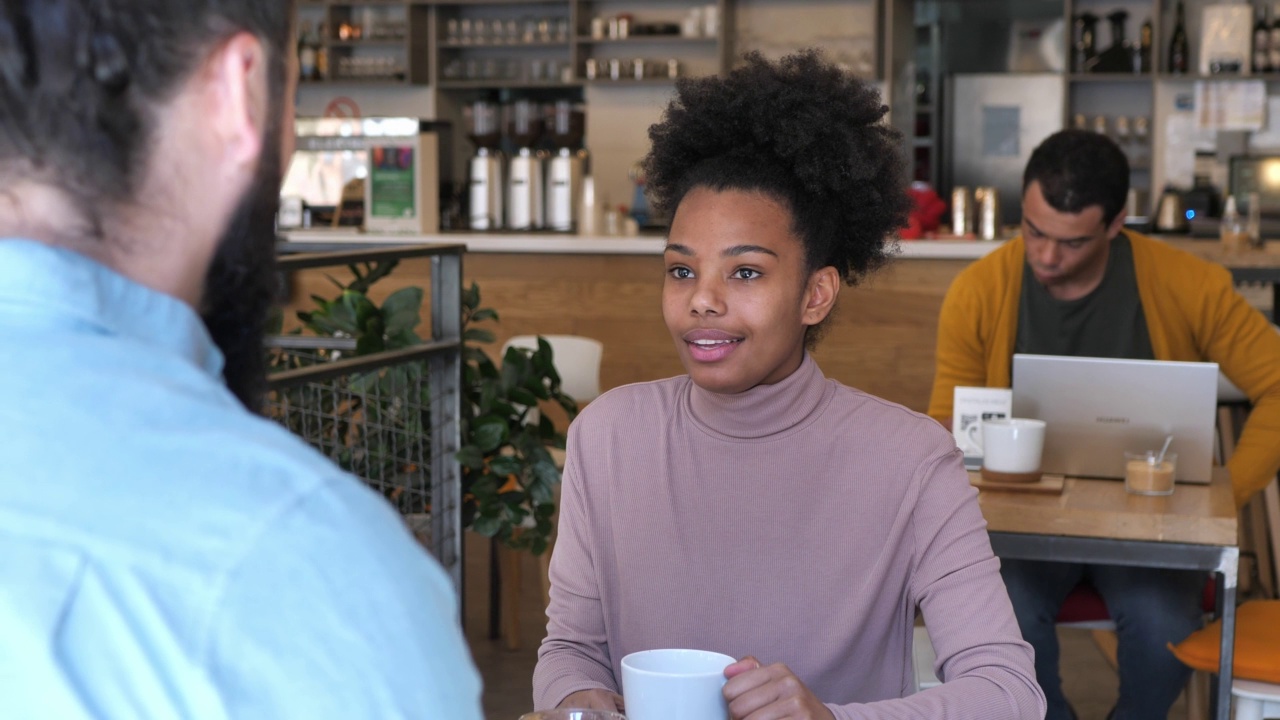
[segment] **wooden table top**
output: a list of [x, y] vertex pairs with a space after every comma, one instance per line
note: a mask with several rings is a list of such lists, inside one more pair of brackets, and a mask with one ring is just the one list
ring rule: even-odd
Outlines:
[[1039, 494], [1015, 491], [983, 490], [979, 491], [979, 503], [990, 531], [1003, 532], [1231, 546], [1238, 544], [1237, 514], [1227, 474], [1224, 468], [1215, 468], [1213, 480], [1209, 485], [1177, 484], [1172, 495], [1160, 497], [1134, 495], [1126, 492], [1123, 481], [1067, 477], [1061, 495]]

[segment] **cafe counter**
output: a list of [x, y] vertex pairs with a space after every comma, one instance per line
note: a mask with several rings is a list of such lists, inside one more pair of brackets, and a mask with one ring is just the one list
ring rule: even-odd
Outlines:
[[[458, 233], [422, 236], [380, 236], [296, 231], [281, 245], [285, 252], [310, 252], [354, 247], [432, 243], [465, 244], [464, 286], [476, 281], [481, 291], [482, 305], [497, 310], [501, 322], [485, 324], [496, 334], [494, 356], [507, 337], [520, 334], [573, 334], [594, 337], [605, 344], [601, 376], [602, 389], [679, 374], [683, 371], [661, 317], [662, 237], [585, 237], [563, 235]], [[827, 376], [922, 412], [926, 409], [933, 377], [938, 311], [951, 280], [970, 263], [1000, 246], [1000, 241], [902, 241], [899, 258], [855, 287], [844, 289], [825, 336], [814, 355]], [[1255, 267], [1264, 279], [1280, 273], [1280, 242], [1236, 260], [1219, 256], [1217, 243], [1174, 238], [1171, 243], [1223, 264]], [[430, 260], [409, 260], [372, 289], [375, 301], [403, 286], [428, 284]], [[312, 294], [331, 298], [334, 286], [318, 272], [304, 272], [291, 281], [290, 309], [305, 310]]]

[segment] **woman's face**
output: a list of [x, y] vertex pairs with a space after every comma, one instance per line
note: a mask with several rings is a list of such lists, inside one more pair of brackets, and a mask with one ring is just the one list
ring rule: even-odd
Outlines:
[[835, 269], [829, 267], [806, 273], [803, 242], [792, 232], [790, 213], [782, 204], [760, 193], [731, 190], [721, 192], [696, 187], [683, 198], [675, 213], [664, 254], [666, 271], [663, 290], [663, 316], [686, 371], [698, 386], [717, 393], [736, 393], [782, 380], [798, 368], [803, 358], [805, 330], [828, 315], [840, 287]]

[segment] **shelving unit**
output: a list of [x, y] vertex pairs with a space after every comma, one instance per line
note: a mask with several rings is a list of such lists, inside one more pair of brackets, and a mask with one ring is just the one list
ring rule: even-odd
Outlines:
[[[680, 75], [711, 75], [725, 72], [732, 64], [733, 52], [731, 39], [734, 35], [735, 9], [732, 0], [700, 3], [678, 2], [671, 0], [572, 0], [575, 20], [574, 64], [578, 77], [585, 78], [585, 64], [590, 57], [602, 64], [613, 58], [630, 62], [637, 57], [656, 64], [674, 60], [679, 63]], [[593, 19], [613, 17], [629, 15], [630, 29], [626, 37], [602, 37], [592, 32]], [[674, 79], [662, 77], [628, 81], [596, 80], [587, 82], [594, 84], [620, 85], [627, 81], [636, 85], [670, 83]], [[689, 18], [695, 12], [699, 18], [696, 35], [683, 34], [686, 24], [695, 25]], [[660, 25], [670, 32], [653, 34], [642, 32], [645, 27], [657, 29]], [[707, 17], [710, 13], [716, 17], [709, 29]]]
[[[1119, 144], [1129, 158], [1131, 171], [1130, 184], [1139, 194], [1139, 217], [1149, 217], [1155, 193], [1153, 187], [1152, 154], [1157, 142], [1155, 122], [1156, 86], [1165, 67], [1169, 39], [1165, 33], [1164, 0], [1117, 1], [1113, 0], [1064, 0], [1064, 13], [1067, 30], [1066, 49], [1066, 65], [1070, 70], [1066, 76], [1063, 127], [1076, 126], [1078, 116], [1084, 116], [1087, 128], [1093, 129], [1096, 116], [1105, 116], [1108, 134]], [[1074, 67], [1075, 18], [1079, 13], [1090, 12], [1099, 17], [1096, 51], [1102, 52], [1111, 45], [1111, 30], [1104, 17], [1116, 8], [1129, 12], [1125, 37], [1127, 41], [1138, 42], [1141, 25], [1149, 19], [1152, 25], [1151, 62], [1154, 72], [1080, 73]], [[1139, 118], [1145, 118], [1148, 128], [1145, 140], [1140, 141], [1133, 130]], [[1116, 127], [1118, 117], [1124, 117], [1130, 130], [1127, 136], [1117, 134]], [[1170, 12], [1174, 3], [1169, 0]]]
[[[428, 83], [430, 50], [426, 41], [429, 22], [429, 8], [425, 3], [406, 0], [302, 0], [298, 7], [301, 40], [317, 43], [316, 52], [321, 59], [316, 67], [321, 76], [304, 80], [309, 83], [351, 83], [363, 85], [420, 85]], [[357, 32], [361, 37], [350, 37]]]
[[[1176, 73], [1169, 72], [1168, 53], [1175, 20], [1177, 0], [1064, 0], [1064, 16], [1069, 29], [1067, 52], [1071, 56], [1074, 37], [1072, 23], [1077, 14], [1088, 11], [1102, 17], [1115, 8], [1129, 10], [1129, 39], [1135, 39], [1143, 21], [1150, 17], [1153, 26], [1152, 72], [1139, 74], [1111, 73], [1087, 74], [1072, 72], [1067, 75], [1064, 126], [1071, 127], [1076, 115], [1083, 114], [1090, 120], [1101, 113], [1111, 120], [1116, 116], [1146, 117], [1150, 126], [1146, 143], [1120, 142], [1129, 151], [1133, 173], [1130, 184], [1146, 194], [1142, 201], [1148, 214], [1153, 210], [1156, 195], [1166, 181], [1167, 170], [1157, 152], [1169, 141], [1162, 121], [1178, 103], [1176, 97], [1189, 95], [1195, 82], [1209, 81], [1259, 80], [1269, 83], [1280, 83], [1280, 72], [1216, 74], [1200, 74], [1201, 13], [1212, 0], [1184, 0], [1186, 29], [1189, 42], [1189, 66], [1192, 72]], [[1108, 46], [1110, 33], [1105, 21], [1099, 23], [1099, 51]], [[1258, 8], [1265, 6], [1270, 9], [1274, 3], [1267, 2], [1248, 2], [1255, 16]]]

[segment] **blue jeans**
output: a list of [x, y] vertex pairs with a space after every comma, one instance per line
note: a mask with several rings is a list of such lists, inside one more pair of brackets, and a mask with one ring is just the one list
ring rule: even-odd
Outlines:
[[1114, 713], [1115, 720], [1164, 719], [1189, 679], [1190, 671], [1166, 648], [1166, 643], [1178, 643], [1202, 625], [1202, 594], [1207, 575], [1203, 572], [1161, 569], [1015, 560], [1003, 560], [1001, 569], [1024, 639], [1034, 647], [1036, 676], [1045, 694], [1048, 706], [1046, 720], [1070, 720], [1072, 712], [1062, 691], [1055, 620], [1065, 598], [1078, 583], [1087, 579], [1103, 598], [1116, 628], [1118, 642], [1119, 700]]

